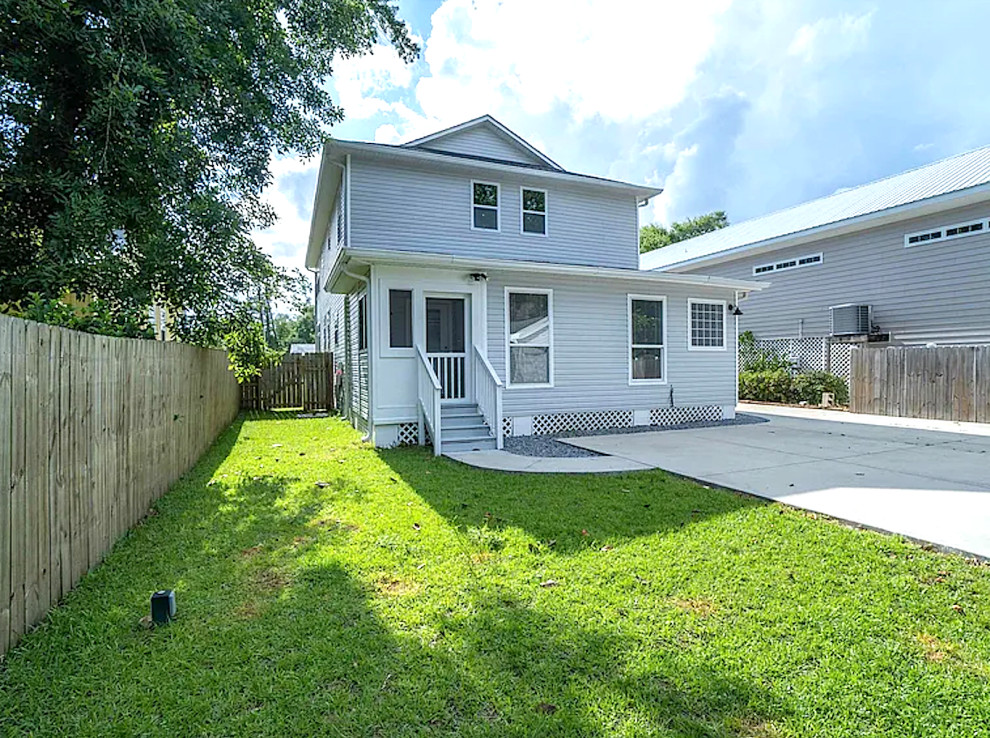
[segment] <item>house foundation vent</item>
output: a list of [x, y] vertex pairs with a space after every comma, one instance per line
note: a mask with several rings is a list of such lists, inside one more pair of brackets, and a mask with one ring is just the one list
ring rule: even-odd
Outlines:
[[412, 422], [398, 424], [397, 445], [401, 446], [418, 445], [419, 440], [418, 435], [419, 431], [418, 427], [418, 423]]

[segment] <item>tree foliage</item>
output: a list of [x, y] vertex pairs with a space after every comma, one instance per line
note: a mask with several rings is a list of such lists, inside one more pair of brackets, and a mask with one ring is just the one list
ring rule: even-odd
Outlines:
[[714, 211], [709, 213], [673, 223], [668, 227], [656, 224], [649, 224], [642, 227], [640, 231], [640, 253], [644, 253], [723, 228], [730, 224], [724, 211]]
[[344, 114], [323, 88], [338, 59], [368, 52], [379, 37], [391, 43], [406, 62], [419, 52], [391, 3], [385, 0], [1, 0], [4, 21], [0, 29], [0, 301], [20, 301], [33, 293], [50, 300], [67, 291], [97, 299], [112, 313], [134, 316], [156, 301], [178, 317], [174, 330], [183, 339], [216, 344], [231, 326], [256, 320], [258, 302], [275, 298], [284, 285], [284, 275], [248, 237], [251, 230], [272, 224], [274, 214], [262, 199], [272, 154], [316, 154], [329, 126], [341, 120]]

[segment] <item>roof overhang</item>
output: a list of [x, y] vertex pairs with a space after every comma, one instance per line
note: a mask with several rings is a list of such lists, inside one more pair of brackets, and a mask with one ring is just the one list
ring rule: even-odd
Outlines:
[[311, 222], [306, 254], [305, 265], [308, 269], [314, 269], [318, 266], [320, 254], [331, 215], [332, 205], [340, 187], [344, 171], [344, 165], [342, 161], [337, 161], [332, 157], [328, 144], [324, 144], [318, 176], [311, 218]]
[[338, 254], [324, 289], [331, 292], [346, 293], [354, 289], [360, 280], [353, 275], [365, 275], [371, 264], [456, 270], [471, 272], [494, 271], [581, 277], [591, 280], [606, 279], [628, 280], [646, 284], [668, 284], [719, 288], [742, 292], [755, 292], [771, 286], [766, 282], [732, 279], [702, 275], [551, 263], [466, 257], [418, 252], [371, 249], [345, 249]]
[[784, 248], [817, 242], [823, 239], [845, 235], [897, 222], [976, 204], [990, 200], [990, 183], [988, 183], [862, 215], [771, 238], [745, 244], [717, 252], [646, 269], [668, 272], [724, 263], [746, 256], [756, 255]]

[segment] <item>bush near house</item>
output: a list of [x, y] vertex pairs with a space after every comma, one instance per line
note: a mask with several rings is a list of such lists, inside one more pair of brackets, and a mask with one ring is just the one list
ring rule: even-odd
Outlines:
[[765, 369], [744, 371], [739, 373], [739, 397], [743, 400], [766, 402], [793, 403], [804, 402], [811, 404], [819, 404], [823, 392], [834, 392], [836, 404], [845, 405], [849, 400], [849, 393], [845, 380], [833, 374], [821, 370], [792, 376], [786, 369], [780, 368]]

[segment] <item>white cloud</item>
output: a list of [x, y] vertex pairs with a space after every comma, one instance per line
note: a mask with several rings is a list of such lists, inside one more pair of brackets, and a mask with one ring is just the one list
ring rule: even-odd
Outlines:
[[844, 14], [839, 16], [820, 19], [813, 23], [802, 25], [797, 31], [788, 48], [788, 55], [799, 57], [807, 63], [823, 59], [843, 57], [865, 45], [874, 13], [872, 10], [861, 15]]
[[596, 116], [616, 122], [645, 119], [679, 102], [715, 41], [718, 17], [732, 0], [698, 0], [686, 3], [615, 0], [607, 4], [584, 0], [446, 0], [432, 16], [432, 31], [423, 51], [428, 72], [416, 82], [415, 95], [423, 116], [403, 116], [401, 132], [406, 138], [488, 112], [542, 116], [563, 105], [576, 123]]
[[[392, 47], [379, 43], [374, 45], [369, 54], [355, 57], [339, 59], [334, 65], [333, 82], [337, 97], [336, 102], [343, 107], [349, 118], [361, 119], [393, 109], [393, 104], [383, 99], [382, 95], [395, 89], [408, 87], [412, 83], [413, 71], [411, 66], [403, 62]], [[417, 38], [417, 43], [423, 43]]]

